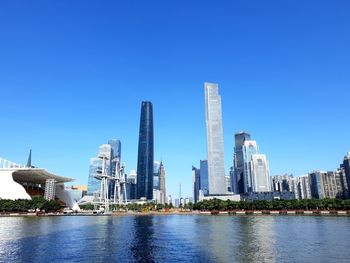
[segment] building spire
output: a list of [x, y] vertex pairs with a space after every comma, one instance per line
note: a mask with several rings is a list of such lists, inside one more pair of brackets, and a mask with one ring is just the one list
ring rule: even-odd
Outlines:
[[32, 152], [32, 149], [30, 149], [30, 150], [27, 163], [26, 167], [29, 168], [33, 167], [32, 166], [31, 159]]

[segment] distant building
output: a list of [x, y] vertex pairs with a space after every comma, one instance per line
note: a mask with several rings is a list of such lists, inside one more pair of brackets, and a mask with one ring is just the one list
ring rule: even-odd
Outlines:
[[231, 180], [235, 180], [232, 183], [232, 190], [236, 193], [243, 194], [241, 193], [256, 192], [271, 192], [271, 185], [269, 171], [269, 167], [266, 155], [259, 153], [257, 142], [252, 140], [250, 134], [245, 132], [240, 132], [235, 134], [235, 151], [234, 156], [233, 167], [230, 174], [231, 176]]
[[346, 177], [345, 170], [344, 168], [340, 168], [335, 171], [335, 179], [336, 183], [337, 195], [336, 193], [337, 198], [347, 198], [349, 197], [348, 190], [349, 192]]
[[304, 175], [297, 178], [298, 197], [298, 199], [311, 199], [312, 197], [311, 192], [310, 179], [308, 175]]
[[204, 195], [208, 195], [209, 193], [209, 182], [208, 175], [208, 161], [206, 160], [200, 160], [200, 188], [203, 192]]
[[47, 200], [55, 200], [56, 183], [56, 180], [54, 179], [46, 179], [45, 186], [44, 198]]
[[269, 167], [265, 154], [255, 154], [253, 155], [252, 156], [251, 167], [252, 189], [253, 192], [270, 192], [271, 190], [271, 184], [270, 180]]
[[228, 174], [226, 177], [225, 175], [226, 187], [226, 194], [231, 194], [233, 193], [232, 188], [231, 178]]
[[159, 187], [161, 198], [160, 197], [161, 203], [161, 204], [165, 204], [166, 202], [166, 192], [165, 175], [165, 170], [163, 162], [160, 163], [159, 174]]
[[160, 188], [159, 178], [160, 166], [160, 162], [156, 161], [154, 161], [153, 170], [153, 189], [159, 190]]
[[233, 168], [233, 172], [232, 176], [234, 179], [234, 183], [235, 193], [240, 194], [245, 192], [244, 187], [244, 165], [246, 162], [244, 158], [243, 151], [243, 146], [245, 141], [250, 141], [251, 138], [249, 133], [245, 132], [240, 132], [235, 134], [235, 147], [234, 151]]
[[325, 198], [325, 195], [323, 183], [323, 175], [328, 174], [325, 172], [319, 171], [315, 171], [309, 174], [310, 179], [311, 191], [312, 198], [321, 199]]
[[145, 198], [149, 200], [153, 200], [153, 175], [154, 155], [154, 151], [153, 118], [153, 106], [151, 102], [147, 101], [143, 101], [141, 107], [140, 129], [139, 132], [138, 158], [137, 167], [137, 199]]
[[343, 165], [342, 165], [345, 172], [347, 184], [348, 193], [348, 197], [350, 197], [350, 152], [348, 152], [346, 156], [345, 156], [343, 161]]
[[251, 201], [262, 200], [271, 201], [276, 199], [281, 200], [294, 200], [295, 198], [295, 194], [291, 192], [249, 192], [251, 193], [246, 193], [242, 195], [243, 200], [246, 201]]
[[301, 199], [299, 196], [298, 179], [291, 174], [290, 175], [286, 174], [284, 175], [280, 175], [274, 176], [271, 178], [272, 183], [271, 190], [274, 192], [292, 192], [295, 194], [295, 198], [297, 199]]
[[205, 111], [206, 119], [207, 141], [208, 169], [209, 194], [226, 194], [225, 183], [224, 155], [223, 129], [222, 124], [222, 112], [221, 97], [219, 94], [219, 89], [217, 84], [211, 83], [204, 83], [205, 95]]
[[206, 200], [210, 200], [217, 199], [225, 201], [227, 200], [234, 201], [241, 201], [241, 195], [233, 194], [229, 195], [225, 194], [226, 195], [214, 195], [200, 196], [200, 201]]
[[194, 203], [197, 203], [199, 200], [200, 182], [200, 170], [193, 166], [192, 167], [192, 177], [193, 193]]
[[100, 191], [100, 186], [101, 184], [99, 180], [95, 178], [95, 176], [97, 173], [102, 171], [102, 160], [96, 157], [90, 159], [89, 173], [88, 182], [88, 186], [87, 195], [91, 196], [95, 195], [93, 194]]
[[127, 178], [126, 190], [127, 192], [127, 199], [130, 200], [135, 200], [136, 198], [136, 190], [137, 174], [136, 170], [131, 170]]
[[243, 158], [244, 162], [243, 175], [244, 191], [245, 193], [249, 192], [253, 192], [257, 190], [253, 188], [253, 181], [252, 183], [253, 178], [253, 174], [252, 165], [253, 165], [252, 160], [253, 156], [258, 154], [259, 153], [258, 148], [256, 141], [245, 141], [243, 144]]

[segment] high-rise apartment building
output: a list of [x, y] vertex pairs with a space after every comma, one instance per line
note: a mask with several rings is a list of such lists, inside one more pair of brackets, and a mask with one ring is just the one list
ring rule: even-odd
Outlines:
[[143, 101], [141, 107], [141, 113], [139, 135], [138, 155], [137, 170], [137, 199], [145, 198], [152, 201], [153, 195], [153, 173], [154, 157], [153, 118], [153, 106], [151, 102], [147, 101]]
[[219, 93], [218, 85], [213, 83], [204, 83], [205, 95], [205, 109], [206, 119], [207, 141], [208, 168], [209, 190], [209, 195], [215, 195], [226, 194], [225, 180], [224, 157], [223, 127], [222, 126], [222, 112], [221, 97]]
[[321, 199], [325, 198], [325, 195], [323, 183], [323, 175], [327, 173], [326, 172], [318, 171], [313, 171], [313, 172], [309, 174], [310, 180], [311, 192], [312, 198]]
[[304, 175], [297, 178], [298, 196], [299, 194], [298, 199], [310, 199], [312, 198], [311, 191], [310, 180], [309, 175]]

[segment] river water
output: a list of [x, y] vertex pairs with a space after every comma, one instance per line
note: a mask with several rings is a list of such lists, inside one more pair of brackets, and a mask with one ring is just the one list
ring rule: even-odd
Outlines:
[[126, 216], [114, 217], [92, 216], [33, 217], [4, 217], [0, 218], [0, 262], [177, 262], [305, 262], [350, 262], [350, 217], [285, 216], [212, 216], [190, 215], [170, 215], [168, 216]]

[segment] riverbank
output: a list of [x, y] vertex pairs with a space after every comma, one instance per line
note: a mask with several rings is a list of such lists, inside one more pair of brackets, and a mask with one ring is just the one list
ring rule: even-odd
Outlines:
[[192, 215], [215, 216], [282, 216], [346, 216], [350, 216], [350, 211], [336, 210], [330, 210], [332, 211], [324, 210], [273, 210], [269, 211], [265, 210], [264, 211], [256, 210], [242, 211], [244, 210], [228, 211], [187, 211], [173, 210], [175, 211], [164, 212], [160, 211], [138, 212], [131, 211], [125, 212], [115, 212], [103, 214], [90, 211], [84, 212], [66, 214], [62, 213], [6, 213], [0, 214], [0, 217], [22, 217], [63, 216], [151, 216], [149, 215], [156, 216], [183, 215]]

